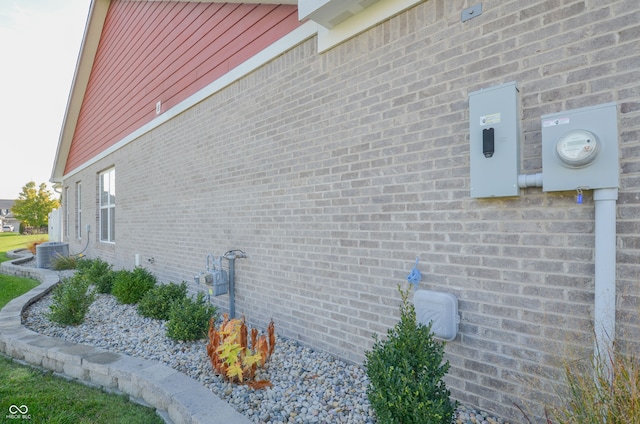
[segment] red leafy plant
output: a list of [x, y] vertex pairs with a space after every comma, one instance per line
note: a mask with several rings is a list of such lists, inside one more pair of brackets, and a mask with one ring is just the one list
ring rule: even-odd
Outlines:
[[207, 353], [213, 368], [216, 373], [231, 382], [246, 384], [255, 389], [272, 386], [268, 380], [255, 380], [257, 368], [264, 367], [274, 351], [276, 340], [274, 323], [272, 319], [267, 328], [267, 334], [259, 335], [257, 328], [251, 328], [249, 345], [249, 331], [244, 318], [240, 319], [229, 319], [228, 314], [224, 314], [222, 323], [216, 328], [213, 318], [209, 322]]

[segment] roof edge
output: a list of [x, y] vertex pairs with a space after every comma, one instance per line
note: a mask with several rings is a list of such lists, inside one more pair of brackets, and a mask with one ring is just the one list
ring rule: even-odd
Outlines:
[[92, 0], [86, 22], [84, 35], [81, 43], [73, 79], [62, 124], [50, 182], [54, 183], [61, 183], [65, 168], [83, 100], [85, 94], [98, 47], [102, 31], [111, 0]]

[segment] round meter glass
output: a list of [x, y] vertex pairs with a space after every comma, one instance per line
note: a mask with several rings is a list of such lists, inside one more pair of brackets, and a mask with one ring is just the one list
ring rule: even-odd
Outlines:
[[562, 161], [569, 166], [578, 167], [586, 165], [590, 163], [596, 158], [598, 151], [598, 140], [594, 134], [585, 130], [573, 130], [562, 136], [559, 140], [556, 145], [557, 154]]

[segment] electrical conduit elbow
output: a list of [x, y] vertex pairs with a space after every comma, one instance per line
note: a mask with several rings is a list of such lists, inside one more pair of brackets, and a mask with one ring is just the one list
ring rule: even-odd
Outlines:
[[543, 173], [537, 173], [535, 174], [519, 174], [517, 179], [519, 188], [536, 187], [543, 187]]

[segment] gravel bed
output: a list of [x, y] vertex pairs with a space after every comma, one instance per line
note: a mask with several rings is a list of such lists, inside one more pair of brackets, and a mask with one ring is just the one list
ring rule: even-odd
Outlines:
[[[366, 395], [368, 380], [362, 367], [339, 360], [325, 353], [315, 351], [296, 342], [282, 337], [278, 337], [274, 354], [258, 378], [269, 380], [273, 386], [262, 390], [253, 390], [246, 386], [227, 383], [213, 373], [206, 351], [206, 340], [194, 342], [177, 342], [165, 337], [166, 327], [165, 322], [139, 316], [135, 306], [119, 304], [113, 296], [98, 294], [90, 308], [83, 324], [77, 326], [63, 327], [49, 321], [47, 317], [52, 300], [50, 294], [31, 305], [23, 314], [23, 324], [35, 332], [80, 344], [90, 345], [113, 351], [160, 362], [197, 380], [252, 421], [264, 424], [289, 423], [333, 423], [366, 424], [377, 422]], [[504, 424], [503, 420], [492, 417], [485, 413], [461, 406], [456, 413], [454, 424]]]

